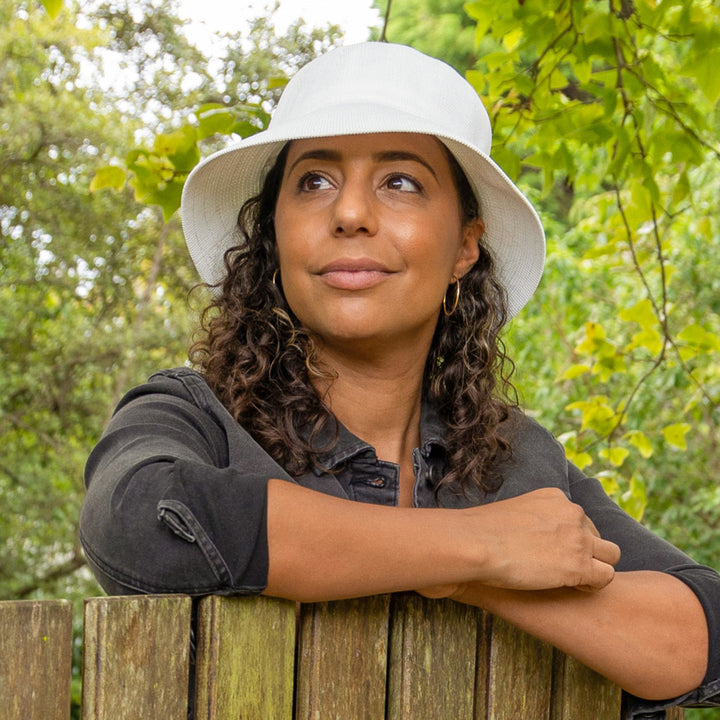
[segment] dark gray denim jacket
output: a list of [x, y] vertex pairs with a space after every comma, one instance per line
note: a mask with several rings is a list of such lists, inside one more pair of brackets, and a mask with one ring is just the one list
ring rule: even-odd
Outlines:
[[[285, 479], [333, 496], [382, 505], [398, 504], [399, 466], [378, 460], [373, 448], [341, 426], [332, 450], [319, 456], [320, 464], [332, 473], [319, 470], [294, 480], [231, 417], [197, 372], [181, 368], [161, 372], [125, 396], [86, 465], [87, 493], [81, 516], [81, 540], [90, 564], [103, 588], [110, 594], [179, 592], [193, 594], [257, 594], [265, 588], [268, 566], [266, 515], [266, 487], [268, 478]], [[709, 670], [702, 686], [688, 695], [661, 704], [629, 698], [627, 718], [661, 718], [668, 704], [717, 704], [720, 700], [720, 577], [714, 570], [695, 564], [690, 558], [634, 521], [609, 499], [598, 481], [586, 477], [566, 460], [562, 447], [547, 431], [518, 412], [503, 427], [514, 457], [500, 468], [503, 482], [499, 490], [491, 494], [444, 486], [436, 494], [436, 484], [443, 473], [444, 429], [432, 407], [424, 406], [421, 419], [421, 445], [413, 453], [415, 478], [414, 504], [419, 507], [467, 507], [513, 497], [541, 487], [558, 487], [583, 508], [604, 538], [617, 542], [623, 553], [616, 570], [657, 570], [677, 576], [696, 593], [705, 610], [710, 633]]]

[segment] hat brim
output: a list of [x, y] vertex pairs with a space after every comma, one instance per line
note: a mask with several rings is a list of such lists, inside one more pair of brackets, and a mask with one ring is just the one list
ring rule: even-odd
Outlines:
[[531, 204], [489, 156], [433, 123], [398, 108], [365, 105], [344, 105], [329, 112], [325, 109], [283, 122], [281, 132], [269, 128], [213, 154], [196, 166], [185, 183], [182, 200], [182, 223], [189, 251], [203, 281], [211, 285], [219, 284], [225, 277], [224, 252], [241, 241], [236, 224], [238, 213], [245, 201], [259, 193], [266, 175], [283, 146], [291, 140], [319, 137], [360, 134], [393, 132], [428, 134], [436, 137], [448, 147], [464, 171], [479, 201], [485, 228], [485, 243], [495, 259], [498, 279], [506, 291], [509, 317], [513, 317], [525, 305], [536, 289], [543, 271], [545, 252], [545, 239], [541, 222]]

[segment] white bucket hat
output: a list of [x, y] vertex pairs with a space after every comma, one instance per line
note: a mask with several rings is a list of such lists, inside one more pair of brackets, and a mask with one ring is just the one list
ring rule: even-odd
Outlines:
[[373, 133], [397, 132], [431, 134], [444, 143], [462, 167], [479, 202], [485, 229], [485, 243], [496, 261], [497, 277], [507, 294], [509, 317], [513, 316], [524, 306], [539, 284], [545, 257], [545, 239], [541, 222], [530, 203], [490, 157], [492, 133], [488, 114], [473, 87], [449, 65], [403, 45], [369, 42], [337, 48], [305, 65], [287, 84], [267, 129], [217, 152], [200, 162], [188, 177], [183, 190], [181, 210], [183, 228], [189, 251], [203, 281], [213, 286], [225, 277], [224, 252], [239, 242], [236, 223], [239, 209], [246, 200], [260, 192], [265, 176], [285, 143], [295, 139]]

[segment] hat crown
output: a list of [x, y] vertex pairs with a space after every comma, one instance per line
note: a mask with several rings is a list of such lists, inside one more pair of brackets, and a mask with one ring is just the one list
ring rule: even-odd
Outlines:
[[[301, 68], [288, 84], [281, 97], [270, 124], [271, 128], [289, 124], [296, 125], [309, 115], [319, 119], [325, 113], [328, 134], [355, 133], [355, 123], [362, 122], [362, 114], [372, 113], [374, 117], [385, 116], [389, 131], [403, 131], [398, 125], [399, 116], [415, 118], [424, 125], [432, 126], [436, 133], [459, 139], [486, 154], [490, 154], [492, 133], [488, 115], [477, 93], [453, 67], [406, 46], [375, 42], [336, 48]], [[338, 127], [333, 118], [345, 122], [346, 127]]]

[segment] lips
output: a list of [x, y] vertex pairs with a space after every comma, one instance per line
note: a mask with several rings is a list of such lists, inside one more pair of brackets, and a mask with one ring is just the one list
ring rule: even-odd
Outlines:
[[378, 284], [390, 276], [393, 272], [380, 262], [369, 258], [342, 258], [330, 262], [321, 269], [318, 274], [327, 284], [336, 289], [351, 290], [358, 290], [367, 289]]

